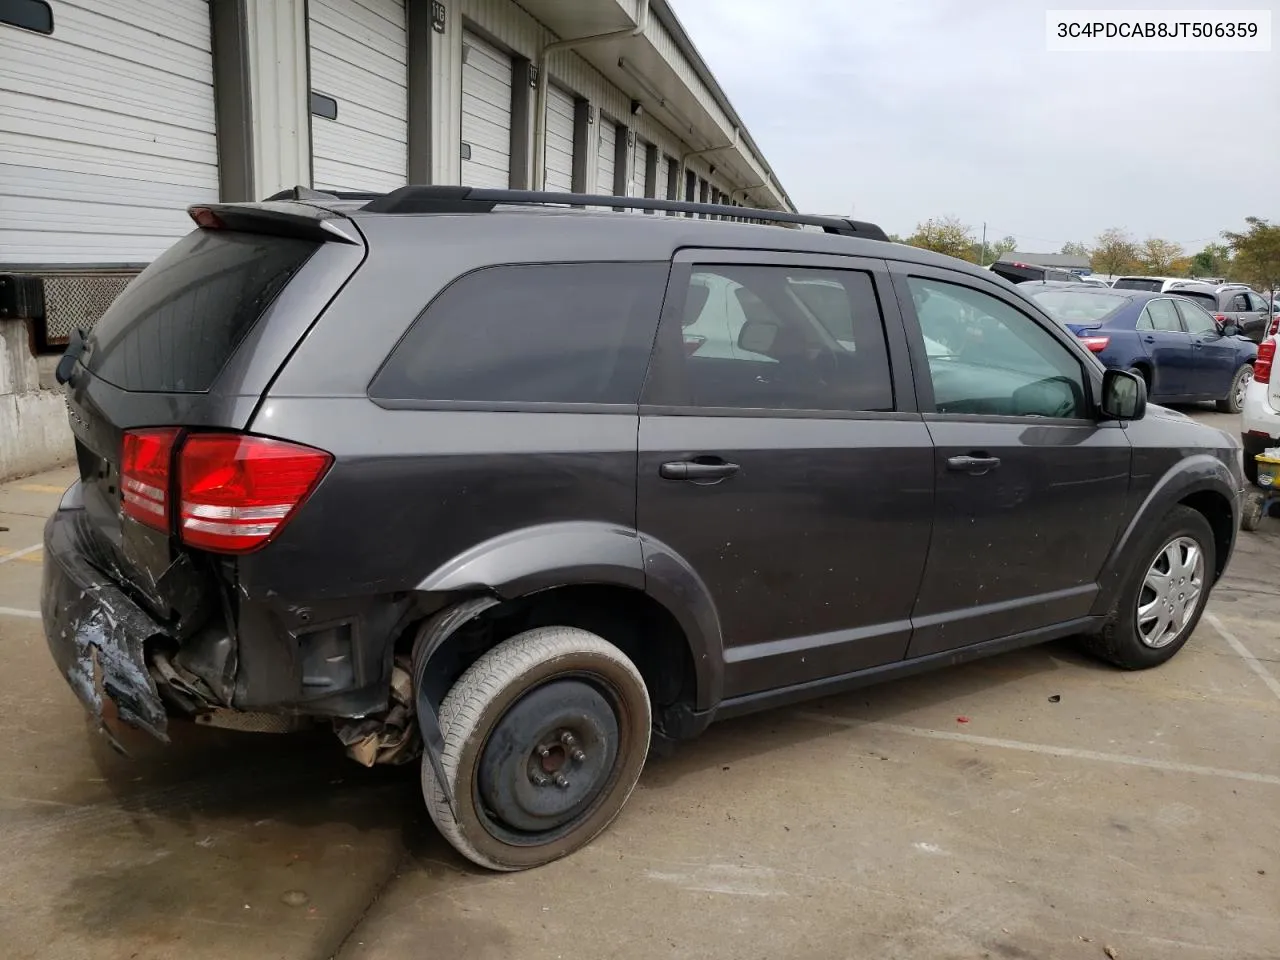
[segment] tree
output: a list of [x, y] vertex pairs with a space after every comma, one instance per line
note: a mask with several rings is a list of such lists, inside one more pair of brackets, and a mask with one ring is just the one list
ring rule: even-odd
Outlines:
[[962, 223], [955, 217], [947, 216], [937, 220], [929, 219], [917, 225], [915, 233], [905, 241], [911, 245], [966, 260], [972, 260], [974, 240], [970, 227]]
[[1017, 239], [1011, 235], [1006, 235], [1004, 238], [991, 244], [988, 248], [990, 256], [990, 262], [994, 262], [1004, 255], [1012, 252], [1017, 249]]
[[1096, 238], [1091, 255], [1091, 266], [1094, 272], [1106, 275], [1118, 275], [1132, 270], [1138, 258], [1137, 246], [1123, 229], [1113, 227], [1104, 231]]
[[1194, 273], [1201, 276], [1220, 277], [1227, 277], [1230, 267], [1230, 249], [1222, 244], [1209, 243], [1199, 252], [1191, 257], [1191, 268]]
[[1267, 220], [1256, 217], [1246, 217], [1248, 229], [1242, 232], [1224, 231], [1223, 236], [1227, 241], [1234, 255], [1232, 266], [1232, 277], [1247, 282], [1261, 290], [1273, 292], [1280, 288], [1280, 225], [1272, 225]]
[[1138, 252], [1138, 260], [1147, 273], [1157, 275], [1172, 275], [1174, 263], [1184, 257], [1184, 250], [1178, 243], [1150, 236], [1142, 245]]
[[1065, 242], [1062, 247], [1060, 253], [1067, 256], [1075, 256], [1086, 257], [1090, 256], [1090, 251], [1086, 244], [1079, 242]]

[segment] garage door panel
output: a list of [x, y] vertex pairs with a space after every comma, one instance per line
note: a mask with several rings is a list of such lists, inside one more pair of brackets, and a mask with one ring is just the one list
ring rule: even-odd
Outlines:
[[407, 182], [407, 42], [404, 6], [399, 0], [311, 0], [309, 7], [309, 31], [312, 89], [333, 98], [337, 104], [337, 119], [312, 116], [312, 180], [316, 188], [390, 190]]
[[617, 127], [613, 121], [601, 116], [598, 121], [599, 129], [596, 189], [598, 193], [609, 195], [614, 193], [615, 158]]
[[162, 17], [150, 0], [115, 0], [111, 3], [63, 0], [55, 4], [56, 32], [48, 36], [0, 30], [0, 238], [0, 259], [17, 263], [147, 263], [192, 228], [186, 206], [218, 199], [218, 172], [208, 0], [166, 0]]
[[461, 182], [466, 185], [506, 188], [510, 182], [511, 102], [512, 66], [510, 57], [503, 51], [468, 31], [463, 36], [464, 44], [468, 47], [462, 69], [461, 120], [461, 140], [470, 146], [470, 156], [462, 159]]
[[142, 64], [156, 71], [193, 80], [212, 82], [211, 40], [206, 11], [201, 24], [188, 22], [179, 25], [176, 31], [166, 22], [162, 27], [163, 32], [150, 28], [157, 15], [154, 5], [131, 16], [118, 11], [114, 2], [97, 6], [111, 9], [111, 15], [105, 15], [99, 10], [56, 3], [54, 38], [71, 32], [77, 47], [116, 59]]
[[326, 8], [318, 20], [336, 29], [354, 44], [360, 44], [368, 51], [380, 57], [393, 55], [392, 48], [403, 48], [405, 29], [403, 6], [395, 0], [313, 0], [308, 0], [314, 19], [317, 8]]
[[107, 55], [85, 50], [60, 51], [57, 57], [21, 44], [11, 37], [0, 34], [0, 62], [6, 66], [0, 84], [0, 113], [10, 106], [10, 93], [25, 94], [43, 103], [50, 118], [61, 116], [64, 109], [85, 108], [119, 117], [145, 116], [183, 127], [195, 127], [213, 133], [215, 128], [211, 67], [204, 82], [178, 78], [142, 64], [125, 63]]
[[575, 104], [571, 95], [556, 87], [549, 85], [547, 103], [545, 188], [549, 190], [571, 191], [573, 187], [574, 123]]

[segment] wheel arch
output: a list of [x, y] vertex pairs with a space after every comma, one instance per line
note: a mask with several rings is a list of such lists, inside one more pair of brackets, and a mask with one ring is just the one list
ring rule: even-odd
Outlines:
[[1151, 522], [1179, 503], [1188, 506], [1205, 516], [1214, 532], [1215, 544], [1215, 582], [1224, 571], [1234, 546], [1235, 532], [1238, 528], [1240, 508], [1231, 473], [1222, 461], [1208, 454], [1199, 454], [1179, 461], [1158, 480], [1118, 537], [1099, 577], [1100, 589], [1092, 614], [1105, 617], [1122, 587], [1124, 573], [1141, 558], [1135, 556], [1144, 532]]

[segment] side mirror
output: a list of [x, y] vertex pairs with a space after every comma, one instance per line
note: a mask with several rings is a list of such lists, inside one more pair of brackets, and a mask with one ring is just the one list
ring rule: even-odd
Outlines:
[[1147, 391], [1145, 381], [1138, 375], [1118, 370], [1106, 370], [1103, 377], [1101, 409], [1104, 419], [1113, 420], [1138, 420], [1144, 416], [1147, 402]]
[[742, 350], [769, 356], [779, 332], [779, 327], [775, 324], [759, 320], [746, 320], [739, 333], [737, 344]]
[[1232, 337], [1238, 335], [1239, 329], [1234, 323], [1227, 321], [1221, 325], [1220, 330], [1223, 337]]

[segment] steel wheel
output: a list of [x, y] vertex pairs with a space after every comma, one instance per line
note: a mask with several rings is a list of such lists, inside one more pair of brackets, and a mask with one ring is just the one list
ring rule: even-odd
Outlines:
[[1179, 637], [1196, 608], [1204, 583], [1204, 556], [1198, 543], [1190, 537], [1180, 536], [1166, 544], [1156, 555], [1148, 569], [1138, 596], [1136, 615], [1137, 636], [1145, 646], [1156, 649], [1165, 647]]

